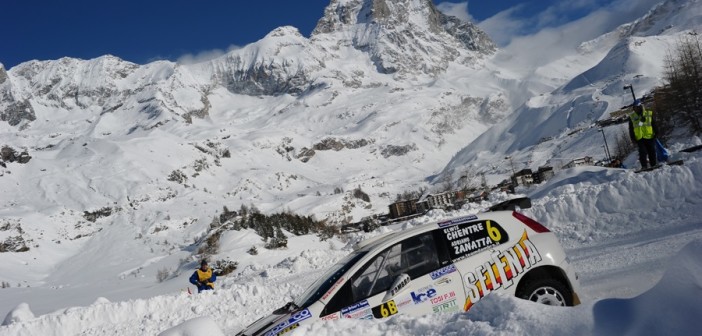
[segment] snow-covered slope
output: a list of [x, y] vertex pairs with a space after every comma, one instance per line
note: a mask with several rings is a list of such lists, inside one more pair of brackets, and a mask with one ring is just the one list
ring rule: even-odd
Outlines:
[[[504, 90], [465, 90], [476, 85], [461, 75], [484, 67], [483, 61], [494, 52], [494, 44], [474, 26], [440, 14], [430, 0], [332, 1], [313, 36], [304, 38], [294, 27], [280, 27], [254, 43], [207, 62], [183, 65], [165, 61], [137, 65], [109, 55], [90, 60], [64, 58], [54, 61], [30, 61], [0, 72], [0, 145], [27, 152], [33, 158], [25, 164], [11, 162], [0, 170], [0, 243], [8, 242], [11, 253], [0, 253], [0, 263], [10, 269], [21, 266], [26, 272], [5, 272], [0, 280], [19, 286], [76, 288], [120, 280], [145, 270], [148, 281], [130, 280], [138, 287], [150, 282], [159, 267], [179, 268], [181, 259], [189, 258], [212, 221], [226, 206], [231, 209], [253, 205], [265, 213], [291, 211], [336, 223], [356, 221], [369, 214], [383, 213], [399, 191], [418, 189], [426, 177], [437, 172], [457, 150], [511, 110]], [[363, 20], [342, 20], [332, 28], [324, 23], [334, 21], [337, 7]], [[370, 203], [351, 196], [357, 187], [370, 195]], [[90, 264], [90, 277], [82, 274]], [[449, 66], [454, 74], [445, 75]]]
[[[700, 329], [699, 308], [702, 265], [698, 256], [702, 248], [702, 207], [702, 154], [686, 155], [686, 166], [673, 166], [643, 174], [617, 169], [595, 168], [577, 168], [562, 172], [550, 182], [531, 189], [520, 190], [534, 199], [534, 207], [524, 211], [556, 233], [578, 271], [583, 289], [581, 295], [582, 305], [572, 308], [550, 307], [499, 295], [488, 297], [468, 313], [436, 315], [415, 318], [398, 315], [385, 321], [344, 320], [318, 323], [295, 330], [291, 335], [346, 335], [362, 333], [368, 335], [442, 335], [465, 334], [614, 335], [647, 333], [653, 335], [694, 335]], [[171, 293], [151, 298], [123, 301], [101, 298], [106, 293], [87, 288], [80, 294], [87, 302], [75, 306], [79, 298], [66, 296], [61, 303], [69, 307], [44, 314], [49, 298], [62, 292], [62, 287], [44, 291], [31, 291], [14, 288], [2, 290], [5, 298], [38, 303], [34, 305], [18, 304], [6, 320], [11, 323], [0, 328], [1, 335], [132, 335], [155, 334], [168, 330], [164, 335], [194, 335], [207, 331], [213, 334], [232, 334], [301, 293], [325, 268], [349, 252], [351, 245], [334, 240], [320, 243], [315, 236], [304, 236], [291, 239], [289, 251], [267, 251], [254, 257], [232, 249], [244, 266], [237, 276], [219, 278], [216, 291], [192, 295], [177, 290], [184, 287], [189, 274], [185, 273], [160, 285], [175, 288]], [[476, 213], [478, 206], [453, 213], [435, 211], [422, 218], [364, 235], [370, 237], [391, 229], [397, 230], [448, 217]], [[228, 240], [226, 245], [235, 250], [249, 247], [247, 240]], [[357, 235], [349, 238], [353, 241], [363, 237]]]
[[[702, 1], [669, 0], [661, 2], [640, 19], [623, 25], [612, 31], [593, 40], [584, 42], [568, 56], [536, 69], [533, 74], [546, 78], [554, 78], [550, 83], [556, 84], [569, 73], [573, 76], [553, 91], [531, 96], [504, 121], [494, 126], [456, 154], [441, 175], [452, 175], [454, 179], [468, 167], [477, 166], [479, 171], [504, 177], [510, 173], [512, 163], [517, 171], [524, 168], [535, 168], [547, 164], [558, 168], [570, 160], [585, 156], [591, 156], [600, 159], [604, 158], [602, 135], [592, 128], [595, 121], [609, 117], [609, 113], [631, 103], [630, 91], [621, 89], [628, 84], [633, 84], [638, 97], [663, 84], [664, 61], [666, 56], [674, 51], [677, 44], [682, 38], [696, 35], [702, 24]], [[611, 143], [622, 131], [620, 127], [609, 127], [604, 132]], [[495, 60], [504, 67], [509, 57], [498, 54]], [[444, 180], [445, 176], [440, 176], [436, 180]], [[509, 155], [513, 161], [504, 160]]]

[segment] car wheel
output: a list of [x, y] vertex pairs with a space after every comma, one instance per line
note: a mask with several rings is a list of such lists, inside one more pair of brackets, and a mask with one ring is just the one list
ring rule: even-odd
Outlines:
[[566, 285], [555, 279], [547, 278], [545, 279], [534, 279], [525, 284], [518, 292], [516, 296], [523, 299], [552, 306], [573, 306], [573, 295]]

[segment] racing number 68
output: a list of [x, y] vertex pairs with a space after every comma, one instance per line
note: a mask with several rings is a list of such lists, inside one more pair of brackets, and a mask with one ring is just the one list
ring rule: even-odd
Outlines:
[[489, 237], [495, 242], [499, 242], [501, 238], [501, 234], [499, 230], [495, 227], [491, 225], [491, 221], [489, 219], [487, 222], [487, 229]]
[[397, 308], [395, 302], [391, 300], [380, 306], [380, 312], [382, 317], [387, 317], [393, 315], [397, 313]]

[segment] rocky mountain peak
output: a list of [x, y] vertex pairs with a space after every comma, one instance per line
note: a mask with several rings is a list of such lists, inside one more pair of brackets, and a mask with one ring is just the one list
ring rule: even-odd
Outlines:
[[296, 27], [290, 26], [283, 26], [275, 29], [266, 35], [266, 38], [277, 37], [289, 37], [287, 36], [303, 37], [302, 35]]
[[496, 49], [495, 45], [487, 35], [473, 24], [441, 13], [431, 0], [332, 0], [313, 32], [312, 37], [328, 34], [342, 33], [339, 39], [347, 38], [355, 48], [369, 53], [379, 72], [384, 73], [397, 73], [402, 76], [409, 73], [421, 73], [436, 75], [446, 69], [449, 62], [458, 60], [463, 63], [470, 63], [481, 56], [493, 53]]
[[361, 24], [378, 24], [382, 25], [393, 24], [404, 21], [405, 23], [414, 14], [420, 14], [415, 18], [425, 22], [433, 29], [439, 28], [439, 13], [436, 9], [431, 0], [332, 0], [325, 10], [324, 17], [320, 19], [317, 26], [312, 34], [328, 33], [342, 29], [346, 26]]

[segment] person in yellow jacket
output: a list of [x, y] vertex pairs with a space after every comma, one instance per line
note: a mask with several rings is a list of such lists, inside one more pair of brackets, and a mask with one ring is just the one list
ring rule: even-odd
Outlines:
[[199, 293], [204, 290], [214, 290], [214, 283], [216, 280], [216, 274], [211, 268], [210, 269], [206, 260], [202, 260], [200, 267], [192, 275], [189, 280], [193, 285], [197, 286], [198, 292]]
[[638, 145], [639, 156], [639, 160], [641, 164], [641, 169], [652, 167], [657, 165], [656, 148], [656, 136], [658, 132], [657, 126], [654, 120], [652, 111], [645, 109], [641, 99], [635, 99], [633, 106], [634, 112], [630, 114], [629, 123], [629, 134], [632, 141]]

